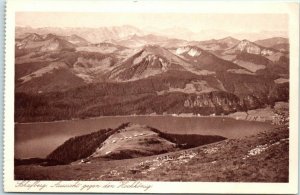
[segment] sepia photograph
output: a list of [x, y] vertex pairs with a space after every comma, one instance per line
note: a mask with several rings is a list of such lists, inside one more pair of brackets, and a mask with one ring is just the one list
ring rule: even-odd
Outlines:
[[30, 184], [29, 181], [118, 181], [127, 186], [126, 181], [132, 181], [129, 187], [149, 189], [145, 182], [173, 182], [286, 183], [291, 182], [290, 145], [291, 132], [290, 123], [290, 97], [291, 47], [289, 17], [288, 13], [246, 13], [124, 12], [87, 12], [37, 11], [15, 11], [13, 39], [14, 40], [13, 63], [9, 66], [14, 66], [13, 103], [13, 163], [13, 180], [20, 181], [16, 187], [41, 186], [37, 183]]
[[[47, 13], [16, 13], [15, 70], [15, 178], [34, 180], [133, 180], [182, 181], [211, 181], [288, 182], [289, 132], [288, 128], [289, 110], [289, 41], [286, 15], [208, 14], [126, 14]], [[224, 19], [232, 22], [224, 24]], [[250, 31], [241, 32], [249, 27]], [[101, 22], [101, 18], [110, 19]], [[211, 24], [206, 26], [208, 18]], [[210, 32], [211, 28], [219, 28]]]

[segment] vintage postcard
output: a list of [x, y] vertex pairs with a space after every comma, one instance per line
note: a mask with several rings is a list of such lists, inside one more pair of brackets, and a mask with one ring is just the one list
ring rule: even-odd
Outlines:
[[6, 23], [4, 158], [4, 188], [6, 192], [140, 193], [223, 193], [296, 194], [298, 189], [298, 138], [299, 78], [299, 2], [260, 2], [156, 1], [91, 1], [65, 0], [59, 1], [17, 0], [7, 2]]

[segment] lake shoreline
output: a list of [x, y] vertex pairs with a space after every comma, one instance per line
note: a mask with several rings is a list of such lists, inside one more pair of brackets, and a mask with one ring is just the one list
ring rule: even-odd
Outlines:
[[[152, 127], [164, 131], [162, 132], [177, 134], [189, 134], [212, 135], [218, 135], [230, 138], [242, 137], [254, 134], [258, 132], [273, 128], [271, 121], [266, 122], [243, 120], [237, 120], [233, 118], [220, 116], [214, 117], [186, 117], [164, 116], [125, 116], [123, 117], [103, 117], [85, 120], [62, 121], [58, 122], [23, 124], [15, 124], [16, 155], [16, 157], [20, 157], [19, 154], [23, 157], [40, 157], [46, 155], [57, 146], [61, 144], [69, 138], [86, 134], [104, 129], [115, 128], [120, 125], [128, 122]], [[37, 155], [31, 156], [32, 153]]]
[[[115, 118], [134, 117], [170, 117], [189, 118], [230, 118], [238, 120], [243, 120], [250, 121], [246, 119], [237, 119], [236, 114], [239, 115], [243, 115], [247, 113], [245, 112], [234, 112], [236, 113], [231, 113], [227, 115], [216, 115], [218, 116], [212, 115], [206, 115], [208, 116], [200, 115], [202, 116], [196, 115], [191, 115], [186, 113], [177, 115], [178, 114], [173, 114], [157, 115], [159, 114], [154, 115], [148, 114], [150, 115], [122, 115], [106, 116], [102, 116], [87, 118], [76, 118], [68, 120], [61, 120], [49, 121], [31, 122], [15, 122], [15, 124], [34, 124], [53, 123], [58, 123], [71, 121], [90, 120], [107, 118], [111, 118], [115, 117]], [[257, 122], [261, 122], [261, 121], [257, 121]], [[265, 121], [263, 121], [263, 122], [267, 122]]]
[[[91, 180], [96, 181], [125, 179], [130, 180], [165, 181], [198, 181], [206, 182], [210, 181], [243, 182], [287, 182], [289, 173], [288, 170], [288, 165], [289, 143], [289, 131], [286, 126], [281, 128], [274, 128], [273, 131], [266, 131], [241, 139], [229, 139], [222, 141], [181, 151], [177, 151], [163, 154], [143, 157], [119, 160], [102, 161], [96, 159], [88, 163], [79, 163], [82, 161], [77, 161], [71, 164], [56, 166], [22, 165], [20, 166], [15, 166], [15, 179], [20, 180]], [[119, 166], [125, 164], [127, 166]], [[193, 177], [196, 173], [197, 177]]]
[[[15, 122], [15, 124], [19, 124], [23, 125], [30, 124], [37, 124], [58, 123], [71, 121], [90, 120], [108, 118], [113, 118], [113, 117], [117, 118], [128, 117], [169, 117], [192, 118], [212, 118], [210, 117], [219, 118], [232, 118], [238, 120], [252, 121], [261, 122], [267, 122], [269, 121], [276, 124], [279, 123], [276, 118], [276, 117], [280, 117], [278, 115], [278, 107], [284, 107], [284, 112], [288, 112], [288, 102], [276, 102], [276, 104], [274, 108], [267, 107], [250, 110], [246, 112], [238, 111], [239, 112], [230, 113], [226, 115], [217, 115], [213, 114], [209, 115], [203, 115], [190, 113], [172, 114], [159, 114], [129, 115], [123, 115], [105, 116], [101, 116], [86, 118], [75, 118], [67, 120], [42, 121], [34, 122]], [[289, 116], [284, 116], [284, 118], [288, 117]]]

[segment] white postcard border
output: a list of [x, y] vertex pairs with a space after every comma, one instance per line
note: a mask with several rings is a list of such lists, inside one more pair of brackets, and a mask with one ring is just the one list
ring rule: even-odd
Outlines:
[[[4, 190], [7, 192], [94, 192], [153, 193], [248, 193], [259, 193], [263, 194], [267, 193], [278, 194], [297, 193], [298, 187], [298, 137], [299, 79], [299, 3], [270, 2], [252, 2], [248, 1], [240, 2], [231, 2], [185, 1], [99, 1], [84, 0], [78, 1], [63, 0], [59, 1], [47, 0], [42, 1], [34, 0], [16, 0], [7, 2], [6, 23], [5, 78], [5, 91], [4, 106], [5, 110], [4, 117], [4, 176]], [[82, 191], [78, 188], [70, 187], [61, 188], [57, 187], [51, 187], [58, 183], [58, 181], [42, 181], [38, 182], [39, 186], [45, 184], [46, 186], [42, 188], [34, 187], [16, 187], [19, 181], [14, 181], [14, 92], [14, 50], [15, 28], [15, 12], [26, 12], [27, 11], [50, 12], [155, 12], [208, 13], [284, 13], [289, 15], [290, 55], [290, 146], [289, 183], [256, 183], [212, 182], [140, 182], [144, 185], [149, 185], [153, 186], [144, 192], [144, 188], [124, 188], [120, 187], [108, 188], [102, 186], [110, 182], [104, 181], [81, 181], [79, 185], [97, 185], [101, 186]], [[63, 184], [68, 185], [74, 184], [74, 181], [63, 181]], [[121, 182], [112, 182], [115, 186], [120, 186]], [[30, 181], [32, 185], [36, 181]]]

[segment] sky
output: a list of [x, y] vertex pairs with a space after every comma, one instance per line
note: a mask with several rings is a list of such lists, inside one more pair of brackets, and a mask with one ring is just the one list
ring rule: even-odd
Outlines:
[[231, 32], [250, 32], [273, 31], [287, 31], [288, 27], [288, 16], [283, 14], [203, 14], [191, 13], [187, 14], [181, 13], [94, 13], [64, 12], [66, 13], [58, 12], [18, 12], [16, 15], [16, 26], [30, 26], [35, 28], [40, 27], [90, 27], [94, 28], [106, 26], [114, 26], [131, 25], [139, 28], [143, 30], [146, 30], [150, 28], [165, 29], [176, 27], [185, 28], [194, 32], [199, 32], [202, 30], [219, 30]]

